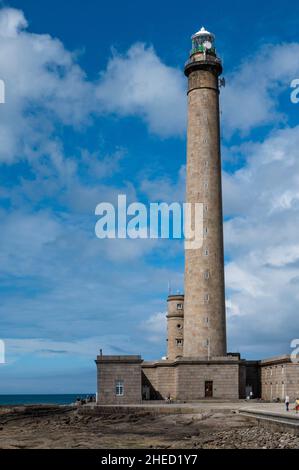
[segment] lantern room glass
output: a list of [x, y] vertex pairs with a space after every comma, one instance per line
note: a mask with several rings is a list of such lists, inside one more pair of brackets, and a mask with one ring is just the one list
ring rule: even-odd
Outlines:
[[[210, 53], [215, 54], [214, 39], [214, 35], [207, 33], [203, 33], [199, 32], [192, 37], [192, 53], [201, 52], [203, 53], [206, 52]], [[210, 43], [211, 46], [208, 50], [205, 46], [205, 43]]]

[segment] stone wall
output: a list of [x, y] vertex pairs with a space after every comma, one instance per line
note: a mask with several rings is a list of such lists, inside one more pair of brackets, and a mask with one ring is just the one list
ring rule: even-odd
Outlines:
[[289, 356], [280, 356], [282, 357], [273, 358], [261, 361], [261, 377], [262, 397], [264, 400], [271, 401], [279, 399], [284, 401], [287, 394], [290, 398], [291, 402], [294, 402], [297, 397], [299, 397], [299, 363], [292, 363]]
[[160, 361], [151, 363], [147, 362], [143, 363], [142, 368], [146, 385], [151, 384], [152, 390], [151, 399], [164, 399], [170, 397], [176, 400], [185, 401], [195, 400], [205, 398], [205, 382], [213, 382], [213, 398], [235, 399], [239, 399], [239, 362], [225, 358], [220, 359], [217, 361], [208, 361], [192, 360], [182, 358], [172, 362], [168, 361]]
[[299, 364], [297, 363], [288, 363], [286, 366], [286, 391], [290, 398], [293, 402], [298, 398], [299, 400]]
[[[142, 398], [141, 365], [142, 361], [140, 356], [98, 356], [96, 361], [97, 367], [97, 404], [114, 404], [116, 405], [140, 403]], [[124, 391], [123, 396], [116, 396], [116, 385], [117, 381], [123, 381]]]
[[150, 383], [151, 391], [151, 399], [165, 399], [169, 397], [175, 398], [176, 394], [176, 372], [175, 367], [172, 362], [168, 361], [159, 361], [155, 362], [144, 362], [142, 366], [142, 371], [144, 375], [144, 384], [149, 385]]
[[235, 364], [215, 363], [195, 363], [193, 364], [189, 363], [177, 365], [177, 392], [176, 397], [180, 400], [195, 400], [205, 398], [205, 382], [213, 382], [213, 398], [234, 399], [239, 399], [239, 365]]

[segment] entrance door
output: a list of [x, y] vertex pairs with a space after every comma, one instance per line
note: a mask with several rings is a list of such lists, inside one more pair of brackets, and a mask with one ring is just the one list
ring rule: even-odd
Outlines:
[[206, 381], [205, 384], [205, 396], [206, 398], [210, 398], [213, 397], [213, 381]]

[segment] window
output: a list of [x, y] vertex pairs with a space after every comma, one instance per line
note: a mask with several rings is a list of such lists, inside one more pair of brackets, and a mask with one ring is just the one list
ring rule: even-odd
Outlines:
[[124, 396], [124, 381], [122, 380], [118, 380], [116, 383], [115, 392], [116, 390], [116, 396]]
[[177, 324], [177, 327], [180, 331], [183, 327], [182, 324]]
[[207, 235], [208, 233], [208, 227], [205, 227], [204, 230], [204, 234]]
[[180, 347], [183, 345], [183, 339], [179, 339], [181, 338], [177, 339], [176, 340], [176, 345]]
[[206, 317], [205, 322], [207, 324], [209, 324], [209, 317]]
[[207, 189], [208, 189], [208, 185], [209, 187], [208, 182], [205, 182], [204, 184], [204, 188]]
[[204, 302], [207, 303], [208, 303], [210, 298], [208, 293], [207, 293], [205, 294], [204, 295]]
[[209, 279], [210, 276], [209, 271], [205, 271], [204, 274], [204, 279], [207, 279], [205, 280]]
[[206, 203], [204, 207], [205, 212], [208, 212], [208, 206]]
[[210, 250], [206, 249], [204, 251], [204, 256], [208, 256], [209, 255], [209, 251]]
[[181, 303], [179, 304], [177, 304], [177, 310], [183, 310], [183, 304]]

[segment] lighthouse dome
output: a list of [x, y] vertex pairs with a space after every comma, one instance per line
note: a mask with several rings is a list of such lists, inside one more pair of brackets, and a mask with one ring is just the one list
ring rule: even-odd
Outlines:
[[206, 27], [202, 27], [201, 29], [192, 36], [192, 39], [196, 37], [210, 37], [214, 39], [215, 38], [214, 34], [211, 33], [204, 28]]

